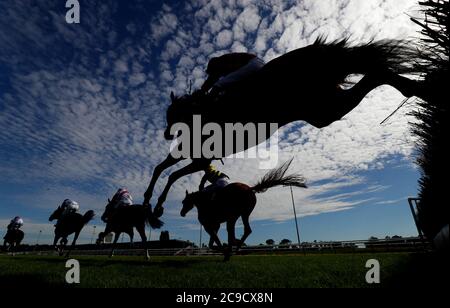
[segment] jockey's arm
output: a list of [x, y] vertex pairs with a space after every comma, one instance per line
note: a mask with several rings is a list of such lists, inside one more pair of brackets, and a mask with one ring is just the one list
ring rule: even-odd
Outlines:
[[199, 186], [199, 191], [203, 191], [205, 185], [208, 177], [206, 173], [202, 178], [200, 183]]
[[217, 75], [210, 75], [201, 87], [201, 91], [205, 93], [209, 91], [215, 83], [219, 80], [221, 76]]

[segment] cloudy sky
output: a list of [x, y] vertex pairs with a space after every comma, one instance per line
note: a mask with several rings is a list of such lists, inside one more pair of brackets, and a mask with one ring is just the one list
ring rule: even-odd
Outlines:
[[[13, 215], [21, 215], [25, 221], [26, 242], [36, 243], [38, 231], [43, 230], [40, 242], [49, 242], [54, 228], [47, 220], [50, 212], [67, 197], [80, 202], [82, 212], [92, 208], [99, 213], [93, 224], [103, 229], [99, 217], [108, 197], [120, 186], [127, 186], [137, 202], [141, 202], [153, 169], [168, 154], [169, 144], [162, 137], [170, 91], [183, 95], [191, 81], [194, 88], [200, 87], [206, 76], [204, 70], [209, 58], [233, 51], [249, 51], [268, 61], [289, 51], [310, 44], [321, 34], [332, 40], [349, 36], [355, 42], [367, 42], [372, 39], [416, 39], [418, 30], [407, 15], [418, 15], [416, 0], [397, 0], [201, 1], [81, 1], [81, 24], [66, 24], [64, 1], [0, 1], [0, 195], [0, 227], [4, 228]], [[414, 142], [407, 123], [414, 120], [406, 114], [415, 106], [410, 103], [384, 124], [380, 124], [403, 100], [402, 94], [390, 87], [384, 86], [371, 92], [359, 106], [344, 118], [320, 130], [300, 120], [280, 129], [280, 162], [294, 156], [293, 171], [302, 173], [308, 179], [309, 189], [296, 189], [294, 193], [302, 240], [346, 240], [398, 234], [406, 236], [417, 234], [407, 207], [406, 197], [417, 194], [418, 172], [414, 165]], [[258, 196], [258, 204], [252, 216], [253, 233], [247, 242], [257, 244], [271, 237], [277, 241], [284, 238], [295, 239], [291, 198], [289, 188], [277, 188]], [[178, 216], [185, 189], [194, 190], [203, 174], [198, 173], [180, 180], [169, 193], [164, 220], [173, 238], [197, 240], [199, 228], [194, 211], [184, 219]], [[257, 159], [226, 159], [224, 166], [218, 165], [232, 180], [253, 184], [264, 174]], [[82, 233], [81, 242], [90, 242], [92, 231], [92, 224]], [[156, 187], [153, 204], [168, 177], [166, 172]], [[299, 104], [315, 103], [302, 100], [299, 92]], [[153, 231], [152, 239], [160, 234]]]

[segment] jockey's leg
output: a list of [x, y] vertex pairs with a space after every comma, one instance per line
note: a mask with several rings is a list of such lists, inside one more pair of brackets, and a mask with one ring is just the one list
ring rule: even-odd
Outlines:
[[163, 209], [162, 205], [165, 201], [168, 193], [172, 185], [180, 178], [187, 175], [203, 170], [211, 163], [211, 159], [201, 159], [199, 160], [194, 160], [188, 165], [172, 173], [169, 177], [166, 185], [158, 200], [158, 201], [154, 209], [154, 216], [159, 217], [163, 214]]
[[169, 154], [166, 158], [165, 160], [155, 167], [151, 180], [147, 189], [144, 195], [144, 200], [143, 204], [145, 205], [149, 205], [153, 193], [154, 187], [159, 177], [164, 170], [174, 165], [180, 161], [184, 159], [181, 158], [177, 159], [173, 157]]
[[264, 66], [264, 62], [258, 58], [253, 59], [247, 64], [241, 68], [225, 76], [215, 83], [214, 87], [216, 87], [223, 90], [239, 82], [255, 73]]

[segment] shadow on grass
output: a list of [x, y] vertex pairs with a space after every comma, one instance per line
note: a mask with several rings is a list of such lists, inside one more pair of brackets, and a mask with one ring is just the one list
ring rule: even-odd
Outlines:
[[58, 288], [68, 287], [68, 285], [63, 283], [59, 283], [52, 281], [50, 281], [45, 277], [39, 275], [31, 274], [21, 274], [19, 275], [0, 275], [0, 288], [25, 288], [23, 287], [43, 288], [47, 287]]
[[382, 281], [384, 287], [397, 288], [426, 287], [441, 287], [447, 284], [447, 280], [449, 276], [449, 269], [448, 254], [446, 255], [431, 253], [416, 253], [411, 255], [402, 262], [395, 263], [395, 268], [391, 269], [391, 274]]
[[[105, 257], [98, 257], [98, 259], [88, 259], [80, 258], [78, 259], [81, 265], [83, 266], [104, 267], [117, 265], [124, 266], [134, 266], [139, 267], [143, 266], [154, 267], [177, 268], [187, 268], [200, 263], [204, 263], [206, 261], [200, 258], [198, 259], [184, 259], [180, 258], [179, 260], [152, 260], [152, 258], [149, 260], [145, 260], [143, 257], [142, 260], [128, 260], [121, 258], [117, 259]], [[59, 258], [51, 258], [39, 257], [37, 258], [33, 258], [33, 261], [52, 264], [64, 264], [68, 259], [63, 257]], [[72, 258], [77, 259], [77, 255]], [[216, 261], [222, 263], [221, 259], [220, 261]], [[210, 260], [207, 261], [211, 262]]]

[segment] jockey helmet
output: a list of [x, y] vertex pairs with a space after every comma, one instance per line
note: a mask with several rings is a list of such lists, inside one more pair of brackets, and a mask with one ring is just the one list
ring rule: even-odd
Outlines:
[[215, 166], [210, 165], [206, 168], [205, 172], [210, 182], [214, 182], [221, 178], [225, 178], [224, 177], [228, 178], [228, 176], [226, 174], [219, 171], [213, 167]]
[[13, 222], [14, 224], [22, 226], [23, 224], [23, 219], [21, 217], [17, 216], [15, 218], [14, 216]]

